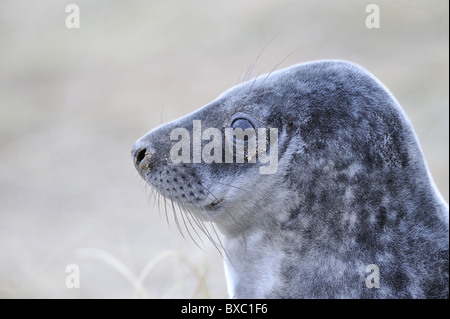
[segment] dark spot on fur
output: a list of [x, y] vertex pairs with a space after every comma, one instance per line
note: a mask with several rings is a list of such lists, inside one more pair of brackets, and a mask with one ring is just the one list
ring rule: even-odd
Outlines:
[[383, 228], [385, 226], [387, 219], [387, 212], [386, 208], [382, 206], [379, 210], [377, 216], [377, 225], [379, 228]]

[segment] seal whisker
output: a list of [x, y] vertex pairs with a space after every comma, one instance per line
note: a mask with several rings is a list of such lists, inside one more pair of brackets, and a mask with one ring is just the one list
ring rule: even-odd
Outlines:
[[[232, 263], [220, 238], [215, 228], [213, 223], [210, 221], [206, 221], [209, 223], [213, 230], [220, 244], [220, 246], [223, 250], [228, 260]], [[218, 200], [216, 196], [206, 187], [204, 185], [200, 185], [206, 192], [216, 200]], [[225, 208], [224, 210], [226, 211], [228, 215], [233, 221], [236, 225], [237, 226], [239, 225], [235, 218], [234, 217], [229, 210]], [[242, 235], [242, 237], [244, 244], [244, 253], [246, 256], [247, 248], [246, 236]], [[207, 215], [206, 209], [202, 207], [203, 212]], [[224, 256], [221, 254], [223, 259]], [[244, 233], [245, 235], [245, 230]]]
[[[258, 87], [256, 88], [258, 89], [262, 86], [269, 76], [274, 72], [277, 67], [289, 57], [296, 51], [300, 48], [298, 47], [293, 50], [279, 62], [278, 62], [266, 76], [262, 81]], [[252, 86], [253, 88], [253, 85]]]
[[203, 251], [205, 251], [205, 249], [200, 246], [196, 240], [192, 235], [188, 228], [188, 226], [185, 221], [185, 217], [183, 216], [186, 216], [186, 220], [187, 219], [190, 226], [191, 227], [204, 247], [205, 247], [203, 241], [197, 231], [195, 226], [192, 224], [190, 214], [189, 213], [185, 214], [182, 212], [186, 209], [183, 209], [183, 208], [179, 202], [177, 202], [178, 207], [179, 207], [184, 224], [190, 237], [197, 247], [198, 247]]
[[163, 124], [163, 108], [159, 109], [161, 110], [160, 115], [160, 124]]
[[161, 196], [163, 199], [164, 209], [166, 217], [166, 221], [170, 229], [170, 224], [168, 215], [167, 206], [167, 202], [166, 204], [167, 199], [166, 197], [161, 195]]
[[240, 82], [243, 82], [248, 81], [250, 78], [253, 70], [256, 64], [259, 60], [263, 53], [270, 44], [283, 32], [285, 31], [283, 30], [281, 30], [281, 31], [274, 35], [263, 47], [260, 51], [257, 56], [252, 62], [244, 76], [243, 81]]
[[204, 221], [200, 216], [199, 217], [200, 213], [197, 207], [196, 207], [191, 204], [192, 207], [189, 210], [190, 213], [191, 211], [192, 218], [196, 226], [198, 227], [201, 232], [207, 236], [208, 240], [212, 241], [213, 240], [208, 232], [204, 223]]
[[262, 55], [262, 54], [269, 45], [279, 34], [276, 34], [275, 36], [266, 43], [260, 51], [257, 56], [252, 62], [244, 76], [243, 81], [240, 82], [244, 82], [248, 80], [251, 76], [253, 70], [256, 64], [259, 60]]
[[[186, 239], [183, 232], [182, 231], [180, 223], [178, 218], [177, 215], [173, 200], [172, 195], [170, 195], [170, 199], [172, 207], [173, 213], [173, 214], [175, 221], [177, 227], [183, 238], [186, 240]], [[182, 213], [181, 215], [183, 215]]]
[[152, 209], [153, 211], [155, 210], [155, 206], [157, 206], [157, 210], [160, 218], [161, 218], [161, 211], [159, 205], [159, 195], [153, 187], [149, 187], [150, 191], [150, 199], [153, 203]]
[[[161, 216], [161, 210], [162, 212], [161, 206], [162, 208], [162, 203], [161, 199], [162, 197], [164, 201], [165, 200], [163, 196], [155, 189], [155, 196], [157, 200], [158, 203], [157, 203], [159, 215]], [[167, 212], [165, 209], [165, 216], [166, 222], [169, 228], [170, 228], [170, 225]]]
[[206, 224], [207, 222], [204, 217], [201, 217], [202, 213], [206, 213], [203, 208], [198, 208], [200, 207], [196, 206], [191, 202], [190, 201], [191, 207], [191, 211], [195, 221], [200, 230], [204, 233], [214, 246], [216, 245], [215, 241], [213, 237], [209, 231], [207, 226]]
[[[223, 250], [226, 254], [224, 247], [220, 238], [212, 222], [198, 216], [203, 213], [206, 217], [208, 213], [203, 207], [200, 208], [192, 203], [192, 201], [188, 195], [186, 195], [188, 202], [191, 206], [189, 210], [200, 230], [204, 233], [211, 243], [216, 249], [220, 254], [223, 257], [221, 250]], [[213, 232], [215, 236], [212, 235], [207, 225], [209, 225]], [[217, 240], [219, 242], [216, 242], [216, 238]], [[208, 192], [210, 191], [206, 189]]]
[[[253, 194], [242, 188], [232, 185], [226, 183], [218, 182], [220, 181], [215, 181], [215, 183], [224, 185], [229, 187], [233, 187], [240, 190], [248, 193], [248, 194], [253, 196]], [[236, 226], [240, 226], [238, 222], [233, 215], [227, 208], [224, 209], [228, 215], [233, 221], [236, 225]], [[217, 201], [219, 200], [208, 188], [203, 185], [201, 185], [205, 191]], [[243, 234], [244, 248], [246, 252], [247, 243], [246, 245], [246, 236], [244, 236], [245, 232], [244, 230]]]
[[[191, 218], [201, 231], [207, 236], [210, 241], [214, 241], [213, 240], [207, 229], [205, 227], [203, 222], [204, 221], [199, 218], [197, 209], [195, 205], [193, 205], [192, 200], [189, 196], [190, 195], [185, 195], [187, 200], [187, 202], [177, 202], [178, 205], [182, 213], [182, 217], [185, 224], [185, 227], [188, 228], [188, 226], [184, 220], [184, 215], [182, 211], [186, 211], [186, 217], [188, 220], [188, 222], [191, 226], [195, 232], [199, 239], [203, 245], [205, 247], [204, 243], [197, 231], [195, 226], [192, 223]], [[191, 234], [190, 235], [191, 239], [199, 246]], [[187, 206], [189, 203], [190, 207]]]
[[253, 87], [259, 77], [261, 73], [261, 71], [254, 79], [251, 85], [248, 90], [248, 94], [249, 93], [253, 90]]

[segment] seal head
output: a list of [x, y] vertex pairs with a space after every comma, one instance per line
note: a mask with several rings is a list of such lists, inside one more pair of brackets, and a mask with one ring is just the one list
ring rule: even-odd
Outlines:
[[[160, 194], [196, 218], [214, 223], [224, 236], [226, 271], [230, 296], [240, 298], [448, 298], [449, 238], [448, 207], [435, 187], [411, 125], [397, 102], [385, 87], [367, 71], [356, 65], [345, 61], [319, 61], [296, 65], [243, 83], [225, 92], [214, 101], [187, 116], [153, 129], [137, 141], [132, 152], [135, 167], [144, 180]], [[226, 129], [265, 129], [266, 134], [257, 134], [256, 162], [248, 147], [251, 136], [237, 140], [226, 136]], [[227, 149], [240, 143], [246, 145], [244, 162], [238, 162], [234, 153], [232, 162], [226, 161]], [[172, 157], [174, 142], [191, 141], [180, 146]], [[195, 136], [201, 136], [200, 143], [195, 141]]]

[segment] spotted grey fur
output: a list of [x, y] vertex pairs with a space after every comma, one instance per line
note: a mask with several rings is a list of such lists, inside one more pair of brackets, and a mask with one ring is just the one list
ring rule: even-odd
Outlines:
[[[199, 221], [213, 222], [222, 233], [227, 280], [230, 297], [241, 298], [448, 298], [449, 242], [448, 207], [434, 186], [412, 127], [396, 100], [380, 82], [359, 66], [343, 61], [320, 61], [296, 65], [243, 83], [227, 91], [211, 103], [184, 117], [156, 128], [137, 141], [133, 150], [134, 163], [141, 176], [173, 207], [188, 212], [178, 217], [184, 224], [206, 230]], [[259, 127], [278, 128], [278, 168], [276, 174], [262, 175], [257, 171], [261, 163], [193, 163], [175, 164], [169, 159], [170, 147], [175, 143], [168, 138], [174, 128], [183, 127], [192, 132], [193, 120], [201, 120], [203, 128], [212, 127], [224, 130], [237, 113], [248, 115]], [[366, 286], [366, 265], [374, 264], [379, 267], [379, 288]]]

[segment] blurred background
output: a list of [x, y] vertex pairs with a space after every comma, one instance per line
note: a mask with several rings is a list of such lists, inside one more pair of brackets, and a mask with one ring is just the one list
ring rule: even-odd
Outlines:
[[[160, 212], [131, 164], [130, 151], [135, 140], [159, 124], [182, 116], [206, 104], [231, 86], [238, 84], [253, 61], [269, 41], [253, 72], [254, 75], [268, 72], [287, 56], [277, 69], [315, 59], [336, 58], [354, 61], [369, 70], [387, 86], [405, 109], [416, 131], [436, 184], [447, 201], [449, 197], [449, 19], [448, 0], [408, 1], [357, 0], [323, 1], [253, 0], [184, 1], [112, 0], [2, 0], [0, 6], [0, 298], [227, 298], [221, 255], [210, 245], [203, 252], [191, 240], [182, 238], [173, 222], [167, 225], [164, 211]], [[66, 5], [76, 3], [80, 10], [80, 29], [66, 28]], [[376, 3], [380, 9], [380, 28], [366, 28], [366, 5]], [[66, 267], [72, 264], [79, 266], [79, 288], [68, 288]]]

